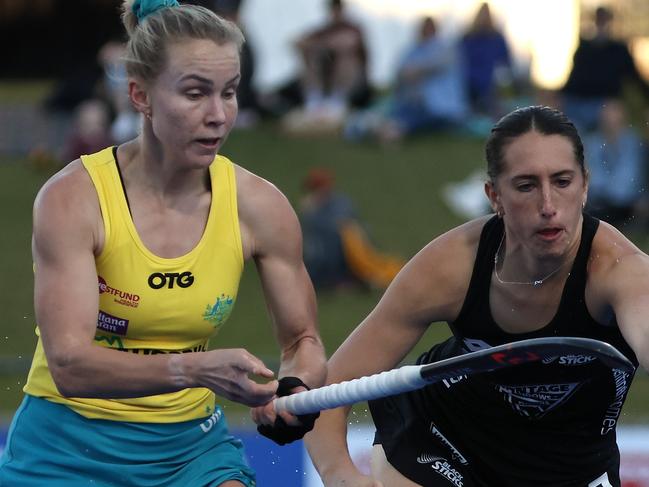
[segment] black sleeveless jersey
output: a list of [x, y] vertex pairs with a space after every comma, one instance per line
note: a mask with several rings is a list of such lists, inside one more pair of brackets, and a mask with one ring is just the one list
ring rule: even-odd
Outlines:
[[[585, 354], [558, 356], [540, 363], [523, 365], [489, 374], [447, 380], [409, 394], [413, 410], [425, 423], [446, 432], [465, 459], [472, 472], [487, 485], [503, 487], [585, 485], [604, 471], [620, 471], [615, 428], [633, 376], [622, 371], [609, 368], [593, 357]], [[530, 333], [510, 334], [501, 329], [492, 317], [489, 302], [490, 285], [495, 255], [504, 231], [502, 220], [496, 217], [489, 220], [483, 228], [469, 288], [459, 316], [450, 326], [454, 336], [420, 357], [417, 363], [428, 363], [482, 348], [530, 338], [553, 336], [586, 337], [604, 341], [616, 347], [638, 367], [637, 358], [623, 338], [614, 319], [608, 326], [599, 325], [590, 315], [585, 304], [586, 266], [599, 221], [584, 214], [581, 242], [554, 317], [545, 327]]]

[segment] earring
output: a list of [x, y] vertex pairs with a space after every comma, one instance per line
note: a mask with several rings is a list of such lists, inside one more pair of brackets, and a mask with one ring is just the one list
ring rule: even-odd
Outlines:
[[153, 119], [152, 118], [151, 112], [149, 111], [145, 111], [147, 112], [144, 112], [145, 117], [149, 120]]
[[497, 216], [502, 219], [505, 213], [503, 212], [505, 211], [499, 208], [497, 211]]

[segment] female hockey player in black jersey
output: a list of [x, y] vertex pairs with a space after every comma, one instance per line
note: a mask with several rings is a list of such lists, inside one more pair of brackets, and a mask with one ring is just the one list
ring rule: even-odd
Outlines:
[[[447, 321], [454, 335], [419, 358], [419, 363], [432, 362], [474, 350], [523, 339], [548, 336], [588, 337], [609, 342], [637, 365], [649, 366], [649, 258], [613, 227], [583, 213], [589, 187], [582, 143], [574, 126], [561, 112], [547, 107], [534, 106], [515, 110], [496, 123], [485, 146], [489, 176], [485, 189], [495, 215], [472, 220], [434, 239], [404, 267], [373, 311], [330, 358], [328, 384], [392, 369], [406, 356], [432, 322]], [[345, 443], [347, 407], [324, 412], [314, 431], [306, 437], [309, 451], [326, 487], [415, 487], [619, 487], [619, 456], [614, 429], [633, 376], [607, 366], [587, 355], [570, 355], [474, 377], [462, 376], [416, 391], [369, 402], [376, 429], [371, 476], [362, 475], [350, 460]]]

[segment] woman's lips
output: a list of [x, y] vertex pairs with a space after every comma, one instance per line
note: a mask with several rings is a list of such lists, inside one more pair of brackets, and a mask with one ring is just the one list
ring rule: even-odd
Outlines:
[[208, 149], [214, 149], [217, 147], [220, 140], [219, 138], [202, 138], [200, 139], [196, 139], [196, 142], [202, 146]]
[[548, 241], [555, 240], [561, 234], [562, 230], [563, 229], [557, 228], [549, 228], [547, 229], [543, 229], [537, 232], [538, 235], [543, 239]]

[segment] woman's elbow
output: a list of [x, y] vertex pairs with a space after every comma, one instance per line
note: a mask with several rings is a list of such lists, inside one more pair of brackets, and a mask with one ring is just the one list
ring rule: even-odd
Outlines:
[[83, 386], [82, 378], [84, 365], [79, 357], [69, 354], [52, 354], [52, 356], [48, 356], [48, 365], [52, 379], [59, 393], [65, 398], [76, 397], [82, 397], [88, 393]]

